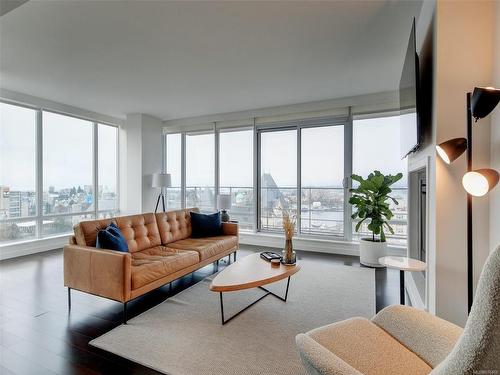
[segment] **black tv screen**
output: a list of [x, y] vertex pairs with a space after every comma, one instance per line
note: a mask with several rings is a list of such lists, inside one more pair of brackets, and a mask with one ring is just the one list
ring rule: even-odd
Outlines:
[[400, 137], [401, 157], [404, 158], [410, 153], [418, 149], [420, 142], [420, 131], [418, 111], [419, 79], [419, 63], [416, 51], [415, 24], [415, 19], [413, 22], [407, 48], [399, 86], [400, 125]]

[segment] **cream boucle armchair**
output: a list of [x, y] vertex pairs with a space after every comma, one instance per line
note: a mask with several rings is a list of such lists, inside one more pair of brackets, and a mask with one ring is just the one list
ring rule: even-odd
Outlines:
[[302, 361], [309, 374], [313, 375], [410, 374], [454, 375], [477, 374], [500, 374], [500, 246], [489, 257], [484, 267], [478, 284], [472, 309], [464, 329], [421, 310], [405, 306], [391, 306], [384, 309], [370, 320], [363, 318], [353, 318], [316, 329], [296, 337], [296, 341]]

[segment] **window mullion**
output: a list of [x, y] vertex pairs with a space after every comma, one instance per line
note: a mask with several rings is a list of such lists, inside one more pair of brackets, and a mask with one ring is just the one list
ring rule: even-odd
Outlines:
[[36, 112], [36, 137], [35, 141], [36, 155], [35, 168], [36, 172], [36, 203], [37, 209], [36, 224], [35, 228], [36, 232], [36, 238], [39, 239], [42, 237], [43, 213], [43, 114], [41, 109]]
[[219, 148], [220, 140], [220, 133], [217, 128], [217, 124], [218, 123], [214, 122], [214, 177], [214, 202], [212, 202], [214, 208], [217, 212], [218, 207], [217, 206], [217, 197], [219, 193], [220, 187], [220, 183], [219, 156], [220, 146]]
[[254, 200], [254, 211], [255, 215], [254, 226], [254, 231], [255, 233], [261, 230], [261, 224], [260, 220], [261, 210], [261, 199], [262, 199], [260, 186], [261, 184], [260, 177], [260, 156], [261, 158], [260, 132], [256, 129], [255, 122], [255, 117], [254, 120], [254, 146], [253, 144], [254, 153], [253, 157], [254, 163]]
[[186, 133], [182, 131], [181, 136], [181, 208], [186, 208]]
[[301, 222], [301, 192], [302, 188], [301, 179], [301, 134], [302, 129], [300, 125], [297, 128], [297, 186], [297, 201], [296, 218], [297, 234], [300, 235], [302, 231], [301, 230], [302, 223]]
[[350, 177], [352, 173], [353, 163], [352, 159], [353, 157], [353, 127], [352, 108], [349, 106], [349, 115], [344, 128], [344, 178], [343, 182], [344, 194], [344, 215], [343, 219], [344, 231], [344, 239], [348, 241], [352, 241], [352, 207], [349, 203], [350, 194], [349, 190], [352, 186], [352, 181]]
[[95, 121], [93, 124], [93, 178], [94, 200], [94, 210], [95, 218], [98, 219], [98, 205], [99, 187], [98, 182], [99, 184], [98, 173], [98, 159], [99, 155], [98, 151], [98, 125]]

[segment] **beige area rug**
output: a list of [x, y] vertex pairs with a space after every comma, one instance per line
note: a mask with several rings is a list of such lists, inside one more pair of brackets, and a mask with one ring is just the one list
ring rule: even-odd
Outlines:
[[[295, 346], [295, 336], [300, 333], [353, 316], [372, 317], [375, 312], [375, 274], [373, 269], [303, 261], [301, 270], [291, 278], [288, 301], [285, 303], [270, 295], [225, 325], [221, 325], [219, 294], [209, 291], [210, 277], [184, 291], [135, 318], [94, 340], [90, 344], [164, 373], [172, 375], [246, 375], [263, 374], [282, 375], [305, 374]], [[224, 301], [226, 318], [264, 293], [259, 288], [245, 291], [224, 293]], [[286, 285], [286, 280], [267, 286], [271, 290], [283, 296]]]

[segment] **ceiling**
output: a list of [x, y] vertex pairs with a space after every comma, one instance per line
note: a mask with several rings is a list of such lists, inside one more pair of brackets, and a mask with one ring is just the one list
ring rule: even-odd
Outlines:
[[338, 1], [316, 2], [308, 1], [278, 2], [243, 1], [231, 2], [209, 1], [66, 1], [29, 1], [0, 17], [0, 87], [121, 118], [128, 113], [144, 113], [166, 119], [170, 119], [329, 99], [391, 90], [397, 87], [412, 20], [420, 11], [422, 1]]

